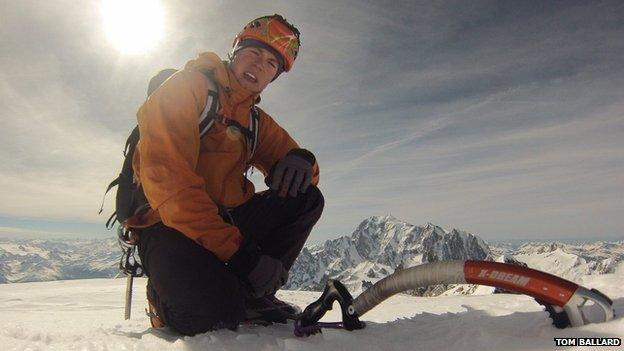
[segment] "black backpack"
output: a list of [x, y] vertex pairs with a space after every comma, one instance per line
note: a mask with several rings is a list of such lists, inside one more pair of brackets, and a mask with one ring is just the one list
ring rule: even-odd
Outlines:
[[[104, 197], [113, 187], [117, 186], [115, 210], [106, 223], [107, 229], [111, 229], [117, 221], [119, 225], [118, 235], [120, 240], [127, 244], [136, 244], [130, 232], [123, 228], [124, 221], [132, 216], [146, 212], [151, 208], [141, 186], [134, 183], [134, 172], [132, 166], [133, 155], [140, 137], [138, 125], [132, 131], [127, 139], [124, 149], [124, 161], [119, 176], [108, 185]], [[207, 79], [209, 88], [206, 105], [198, 119], [198, 124], [201, 139], [209, 131], [218, 117], [219, 106], [218, 89], [211, 74], [207, 72], [203, 72]], [[255, 105], [250, 110], [249, 127], [245, 128], [231, 119], [228, 123], [238, 128], [246, 137], [250, 146], [250, 158], [257, 148], [259, 125], [259, 112]], [[177, 71], [172, 69], [162, 71], [150, 80], [148, 95], [158, 88], [164, 81]], [[126, 272], [126, 267], [119, 267], [126, 273], [138, 274], [136, 272]], [[99, 212], [103, 211], [103, 202]]]

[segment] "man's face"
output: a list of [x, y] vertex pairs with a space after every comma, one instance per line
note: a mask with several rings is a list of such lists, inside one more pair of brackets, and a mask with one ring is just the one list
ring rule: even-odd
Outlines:
[[243, 87], [255, 93], [260, 93], [271, 81], [277, 73], [279, 64], [277, 59], [270, 51], [259, 47], [251, 46], [242, 49], [237, 52], [232, 61], [230, 66], [232, 71], [239, 82]]

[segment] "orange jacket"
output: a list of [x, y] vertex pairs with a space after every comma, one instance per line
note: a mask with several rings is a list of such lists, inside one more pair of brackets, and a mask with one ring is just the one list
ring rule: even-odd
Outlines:
[[[250, 199], [255, 191], [253, 184], [243, 174], [250, 166], [254, 166], [266, 176], [271, 167], [289, 151], [299, 145], [270, 116], [260, 109], [260, 118], [257, 149], [250, 160], [248, 153], [247, 140], [239, 131], [226, 125], [227, 119], [233, 119], [247, 128], [249, 121], [250, 108], [259, 97], [242, 87], [224, 62], [215, 53], [203, 53], [196, 59], [188, 62], [183, 70], [173, 75], [146, 100], [137, 113], [140, 137], [133, 159], [134, 176], [141, 184], [152, 210], [140, 218], [132, 217], [125, 223], [130, 227], [144, 227], [161, 221], [166, 225], [181, 232], [215, 254], [220, 260], [227, 261], [238, 249], [243, 239], [237, 227], [224, 222], [218, 213], [218, 204], [228, 207], [236, 207]], [[211, 71], [219, 88], [220, 118], [200, 140], [199, 136], [198, 119], [206, 104], [208, 88], [207, 79], [202, 71]], [[315, 163], [312, 184], [318, 184], [319, 168]]]

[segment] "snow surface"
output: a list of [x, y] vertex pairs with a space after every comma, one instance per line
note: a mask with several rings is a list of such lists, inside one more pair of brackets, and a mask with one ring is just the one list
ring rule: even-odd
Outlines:
[[[133, 314], [131, 320], [123, 321], [123, 300], [126, 279], [99, 279], [10, 284], [0, 285], [0, 309], [3, 317], [0, 322], [0, 350], [276, 350], [463, 350], [590, 350], [586, 347], [561, 348], [554, 345], [553, 337], [624, 337], [624, 292], [621, 288], [624, 282], [624, 265], [620, 265], [614, 274], [582, 276], [582, 284], [586, 287], [599, 289], [614, 300], [616, 319], [607, 323], [587, 325], [579, 328], [559, 330], [553, 327], [547, 314], [529, 296], [504, 294], [488, 295], [421, 297], [398, 295], [388, 299], [363, 317], [367, 324], [367, 329], [351, 332], [340, 330], [325, 330], [323, 334], [304, 338], [294, 337], [291, 325], [276, 325], [269, 327], [242, 327], [236, 332], [224, 330], [188, 337], [179, 336], [168, 330], [152, 330], [143, 312], [145, 306], [145, 279], [135, 279]], [[279, 291], [278, 296], [304, 307], [321, 295], [317, 292], [299, 291]], [[337, 306], [323, 320], [336, 322], [340, 318]], [[600, 348], [606, 350], [624, 350], [622, 346]]]

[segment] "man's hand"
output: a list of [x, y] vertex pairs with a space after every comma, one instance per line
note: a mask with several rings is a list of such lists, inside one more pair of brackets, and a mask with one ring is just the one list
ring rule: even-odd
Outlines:
[[262, 254], [260, 249], [250, 240], [245, 242], [227, 263], [230, 270], [237, 275], [248, 289], [251, 296], [255, 298], [275, 293], [282, 286], [288, 281], [288, 272], [284, 267], [281, 261], [268, 255]]
[[283, 266], [282, 262], [267, 255], [262, 255], [257, 264], [252, 270], [247, 277], [249, 283], [252, 290], [252, 294], [257, 298], [275, 293], [279, 288], [285, 284], [288, 279], [288, 271]]
[[285, 197], [287, 194], [292, 197], [296, 197], [299, 192], [304, 193], [307, 189], [311, 182], [313, 173], [313, 167], [315, 162], [315, 158], [313, 154], [307, 150], [303, 149], [292, 149], [285, 157], [278, 161], [273, 170], [267, 179], [268, 185], [271, 189], [278, 192], [278, 196]]

